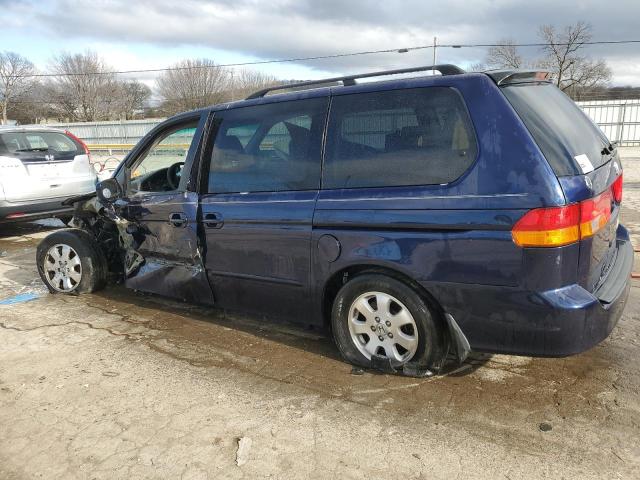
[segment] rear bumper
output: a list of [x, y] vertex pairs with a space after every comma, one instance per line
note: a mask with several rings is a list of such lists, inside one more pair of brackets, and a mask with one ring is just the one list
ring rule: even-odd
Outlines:
[[[33, 220], [58, 216], [67, 214], [73, 214], [73, 207], [63, 206], [61, 203], [69, 197], [65, 196], [61, 197], [38, 200], [31, 200], [23, 202], [8, 202], [4, 200], [0, 200], [0, 224]], [[10, 216], [20, 214], [19, 216], [12, 217]]]
[[593, 347], [607, 338], [621, 317], [628, 298], [630, 286], [630, 276], [633, 266], [633, 250], [627, 230], [619, 225], [617, 233], [618, 252], [615, 263], [603, 285], [592, 293], [575, 284], [552, 290], [539, 292], [526, 292], [507, 287], [496, 287], [477, 285], [443, 285], [424, 284], [440, 301], [445, 311], [453, 316], [469, 341], [472, 350], [522, 355], [558, 357], [580, 353]]

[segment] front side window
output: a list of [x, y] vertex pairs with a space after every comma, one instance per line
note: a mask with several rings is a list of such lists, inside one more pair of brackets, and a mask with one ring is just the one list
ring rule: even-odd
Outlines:
[[216, 113], [219, 125], [212, 153], [209, 176], [209, 193], [263, 192], [319, 189], [321, 162], [321, 146], [328, 101], [325, 97], [240, 108]]
[[182, 170], [197, 129], [197, 121], [192, 121], [171, 128], [161, 133], [131, 167], [129, 185], [131, 192], [152, 192], [175, 191], [181, 189]]
[[477, 149], [475, 135], [462, 98], [455, 90], [445, 87], [429, 87], [423, 88], [335, 96], [332, 103], [327, 138], [323, 188], [352, 188], [441, 184], [451, 182], [461, 176], [475, 160]]

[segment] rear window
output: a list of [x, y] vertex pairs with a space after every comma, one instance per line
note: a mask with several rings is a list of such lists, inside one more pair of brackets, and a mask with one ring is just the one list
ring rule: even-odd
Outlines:
[[608, 161], [608, 157], [602, 155], [602, 149], [610, 143], [605, 135], [582, 111], [571, 99], [555, 86], [550, 84], [516, 85], [504, 87], [503, 92], [518, 114], [533, 137], [557, 176], [579, 175], [590, 171], [589, 164], [584, 162], [586, 158], [595, 170]]
[[56, 154], [82, 154], [84, 152], [73, 140], [62, 133], [50, 132], [24, 131], [26, 132], [10, 132], [0, 133], [0, 155], [19, 155], [22, 153], [44, 151]]
[[475, 135], [462, 98], [457, 91], [445, 86], [335, 96], [332, 102], [327, 138], [323, 188], [349, 188], [423, 185], [449, 183], [462, 175], [475, 160], [477, 149]]

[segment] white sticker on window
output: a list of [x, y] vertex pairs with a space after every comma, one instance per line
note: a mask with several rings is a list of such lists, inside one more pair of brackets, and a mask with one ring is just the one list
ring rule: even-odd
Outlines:
[[584, 175], [591, 172], [595, 169], [594, 168], [587, 155], [585, 154], [581, 154], [574, 157], [575, 159], [578, 163]]

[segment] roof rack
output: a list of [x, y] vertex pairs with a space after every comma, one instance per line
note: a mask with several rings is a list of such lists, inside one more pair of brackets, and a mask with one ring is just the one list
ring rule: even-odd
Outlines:
[[328, 78], [324, 79], [299, 82], [270, 87], [257, 91], [246, 98], [247, 100], [265, 97], [267, 93], [277, 90], [281, 90], [288, 89], [311, 86], [341, 81], [344, 86], [351, 86], [356, 84], [355, 80], [358, 79], [382, 76], [434, 70], [438, 71], [443, 75], [453, 75], [466, 73], [460, 68], [451, 64], [442, 64], [440, 65], [434, 65], [382, 71], [345, 76]]

